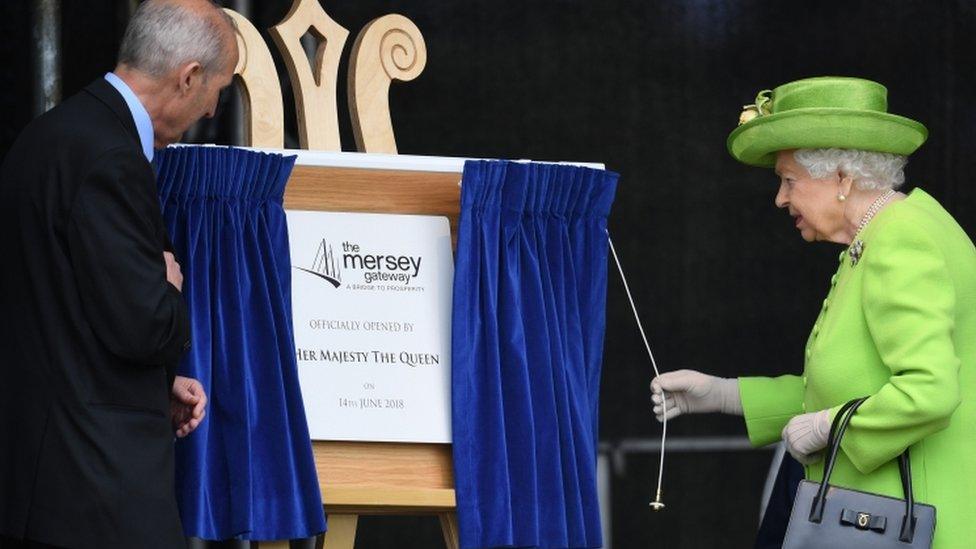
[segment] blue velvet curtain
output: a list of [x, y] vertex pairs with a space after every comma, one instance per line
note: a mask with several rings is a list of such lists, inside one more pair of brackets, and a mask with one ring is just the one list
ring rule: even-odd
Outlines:
[[596, 459], [598, 435], [598, 397], [604, 335], [608, 241], [606, 227], [618, 176], [612, 172], [562, 165], [469, 160], [464, 167], [453, 301], [453, 445], [461, 547], [494, 547], [589, 548], [602, 546], [596, 479]]
[[292, 326], [290, 259], [286, 221], [281, 201], [295, 158], [224, 147], [173, 147], [157, 152], [156, 161], [162, 211], [184, 275], [183, 292], [191, 311], [192, 347], [179, 366], [179, 374], [200, 380], [210, 399], [207, 417], [196, 431], [176, 444], [177, 494], [186, 535], [206, 539], [286, 539], [311, 537], [325, 530], [325, 521], [298, 379]]

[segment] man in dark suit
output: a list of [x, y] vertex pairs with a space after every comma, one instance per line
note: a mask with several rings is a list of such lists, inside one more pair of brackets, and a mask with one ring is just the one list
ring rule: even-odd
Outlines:
[[196, 119], [213, 115], [220, 89], [230, 84], [238, 55], [232, 21], [209, 0], [148, 0], [137, 9], [124, 36], [117, 68], [28, 125], [7, 155], [0, 172], [0, 376], [4, 389], [0, 412], [0, 547], [30, 547], [169, 548], [185, 546], [174, 494], [173, 438], [190, 434], [203, 418], [207, 397], [198, 381], [174, 375], [177, 361], [189, 345], [189, 327], [179, 266], [168, 247], [150, 161], [154, 148], [174, 143]]

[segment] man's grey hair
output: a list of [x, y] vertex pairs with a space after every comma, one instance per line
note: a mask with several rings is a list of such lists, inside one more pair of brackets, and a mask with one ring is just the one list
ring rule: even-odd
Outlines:
[[[218, 71], [228, 62], [224, 42], [228, 29], [236, 29], [232, 19], [218, 6], [214, 6], [220, 15], [216, 17], [203, 16], [172, 2], [162, 2], [146, 1], [138, 7], [131, 18], [124, 34], [120, 48], [118, 62], [155, 77], [160, 77], [181, 66], [195, 61], [200, 63], [206, 76]], [[225, 23], [229, 27], [221, 28]]]
[[896, 189], [904, 183], [905, 178], [903, 169], [907, 162], [907, 156], [877, 152], [847, 149], [829, 148], [825, 149], [799, 149], [794, 152], [794, 159], [808, 171], [811, 177], [818, 179], [825, 178], [837, 173], [841, 173], [852, 178], [857, 188], [863, 190], [875, 190]]

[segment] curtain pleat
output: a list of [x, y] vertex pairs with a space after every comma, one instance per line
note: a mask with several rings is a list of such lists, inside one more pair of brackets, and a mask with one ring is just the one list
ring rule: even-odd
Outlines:
[[184, 274], [183, 292], [191, 311], [192, 347], [179, 366], [179, 374], [200, 380], [210, 398], [207, 417], [193, 434], [177, 442], [177, 494], [186, 535], [210, 540], [231, 539], [273, 540], [311, 537], [325, 531], [325, 521], [297, 373], [292, 324], [290, 262], [286, 221], [281, 201], [295, 158], [225, 147], [171, 147], [157, 153], [156, 164], [162, 212]]
[[602, 546], [596, 483], [598, 400], [605, 318], [608, 243], [606, 228], [618, 176], [612, 172], [565, 165], [495, 161], [468, 161], [464, 168], [453, 302], [452, 345], [453, 446], [461, 547], [589, 548]]

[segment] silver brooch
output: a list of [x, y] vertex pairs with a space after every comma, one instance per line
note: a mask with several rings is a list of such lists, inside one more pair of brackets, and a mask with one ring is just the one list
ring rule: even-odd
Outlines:
[[858, 239], [850, 246], [849, 251], [850, 258], [852, 267], [856, 266], [863, 254], [864, 248], [865, 246], [862, 240]]

